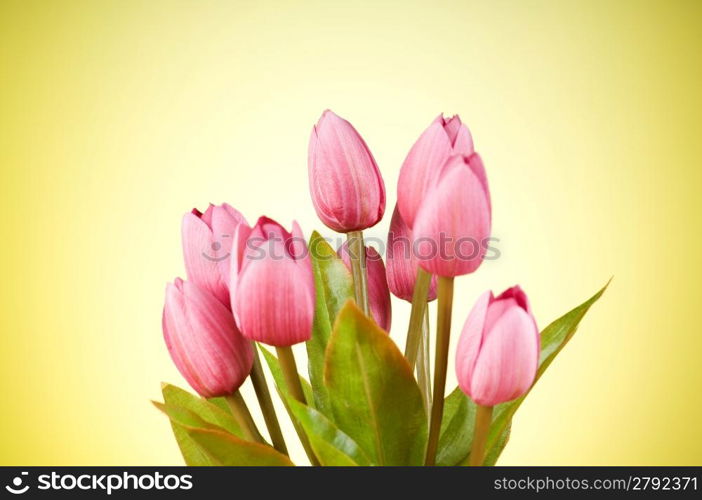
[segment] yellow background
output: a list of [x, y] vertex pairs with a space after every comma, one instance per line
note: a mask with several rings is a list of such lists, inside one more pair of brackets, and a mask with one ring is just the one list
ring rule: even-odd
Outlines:
[[[324, 228], [316, 218], [307, 191], [306, 150], [310, 128], [327, 106], [351, 121], [366, 138], [382, 170], [388, 189], [388, 215], [371, 234], [380, 236], [387, 230], [400, 163], [414, 140], [439, 112], [458, 113], [470, 127], [487, 167], [493, 197], [494, 230], [503, 257], [458, 280], [454, 324], [456, 332], [480, 291], [520, 283], [528, 291], [541, 327], [588, 297], [614, 275], [611, 287], [520, 410], [501, 464], [699, 464], [702, 460], [701, 336], [699, 317], [701, 303], [702, 3], [694, 1], [441, 1], [420, 2], [0, 1], [0, 203], [1, 239], [0, 464], [181, 464], [167, 421], [148, 401], [160, 397], [160, 380], [186, 385], [168, 358], [159, 327], [165, 282], [182, 273], [179, 227], [183, 211], [228, 200], [252, 221], [262, 212], [288, 224], [294, 216], [307, 232]], [[409, 305], [396, 302], [393, 338], [402, 345]]]

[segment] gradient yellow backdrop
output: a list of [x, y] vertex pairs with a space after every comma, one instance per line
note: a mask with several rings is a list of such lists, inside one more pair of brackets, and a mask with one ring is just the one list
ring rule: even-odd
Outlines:
[[[0, 464], [181, 464], [167, 420], [148, 403], [160, 397], [160, 380], [186, 385], [167, 355], [159, 326], [165, 282], [182, 273], [179, 227], [183, 211], [227, 200], [254, 220], [261, 212], [285, 222], [297, 218], [307, 233], [324, 227], [316, 218], [307, 193], [306, 150], [309, 130], [324, 108], [331, 108], [357, 125], [371, 147], [385, 177], [392, 209], [400, 162], [417, 136], [439, 112], [459, 113], [471, 130], [488, 169], [494, 204], [494, 231], [503, 255], [457, 283], [454, 329], [458, 328], [481, 290], [521, 283], [530, 295], [541, 326], [590, 296], [614, 274], [611, 287], [520, 410], [501, 464], [698, 464], [702, 461], [701, 276], [702, 3], [694, 1], [432, 1], [428, 2], [26, 1], [0, 1], [0, 203], [1, 239]], [[403, 342], [409, 306], [396, 302], [393, 339]], [[388, 216], [371, 234], [383, 235], [389, 224]]]

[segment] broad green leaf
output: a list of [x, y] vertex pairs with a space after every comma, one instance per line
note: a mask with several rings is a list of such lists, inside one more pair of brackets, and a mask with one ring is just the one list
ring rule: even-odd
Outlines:
[[[242, 436], [241, 430], [231, 414], [219, 407], [216, 403], [212, 403], [175, 386], [163, 383], [162, 390], [165, 404], [169, 407], [182, 409], [171, 411], [177, 413], [182, 420], [186, 415], [182, 410], [191, 412], [203, 422], [220, 427], [238, 436]], [[192, 439], [180, 424], [176, 423], [173, 418], [170, 418], [173, 433], [185, 462], [189, 466], [205, 466], [214, 465], [209, 458]]]
[[440, 466], [450, 466], [458, 464], [464, 461], [469, 453], [472, 445], [473, 431], [477, 407], [474, 402], [463, 393], [457, 386], [445, 400], [439, 443], [436, 459], [436, 464]]
[[[441, 435], [437, 455], [437, 464], [442, 465], [467, 464], [472, 443], [476, 404], [457, 387], [446, 399]], [[541, 332], [541, 353], [535, 383], [575, 332], [581, 320], [592, 305], [601, 297], [608, 285], [607, 285], [587, 301], [553, 322]], [[493, 415], [493, 420], [488, 438], [485, 464], [490, 465], [496, 462], [509, 437], [512, 417], [528, 393], [516, 400], [496, 406]]]
[[421, 394], [407, 361], [387, 334], [361, 312], [353, 301], [348, 301], [339, 313], [327, 348], [324, 371], [324, 383], [328, 389], [335, 422], [339, 429], [348, 435], [361, 447], [374, 463], [381, 465], [419, 465], [423, 464], [427, 434], [427, 420]]
[[153, 405], [167, 416], [172, 422], [182, 426], [186, 426], [198, 428], [217, 429], [222, 429], [219, 427], [207, 422], [193, 412], [182, 407], [175, 406], [168, 404], [161, 403], [156, 401], [152, 401]]
[[246, 441], [224, 431], [215, 429], [206, 429], [182, 426], [186, 433], [203, 451], [215, 465], [226, 466], [290, 466], [294, 465], [287, 457], [268, 445]]
[[[168, 416], [175, 437], [182, 455], [187, 466], [211, 466], [216, 465], [210, 458], [188, 434], [187, 432], [178, 421], [191, 422], [186, 416], [174, 414], [170, 414], [166, 411], [167, 405], [153, 403]], [[192, 422], [195, 426], [204, 424], [208, 425], [198, 417]], [[178, 407], [171, 407], [181, 409], [184, 413], [189, 411]]]
[[[165, 403], [170, 406], [180, 407], [189, 410], [206, 422], [213, 424], [239, 437], [243, 437], [243, 434], [238, 423], [231, 414], [226, 403], [223, 402], [225, 410], [216, 403], [192, 394], [176, 386], [168, 384], [162, 384], [162, 391]], [[215, 398], [220, 400], [224, 401], [224, 398]]]
[[347, 300], [353, 297], [353, 283], [351, 274], [341, 259], [337, 256], [336, 252], [318, 232], [314, 231], [310, 239], [309, 245], [316, 290], [316, 303], [312, 337], [306, 344], [308, 359], [308, 368], [311, 384], [314, 390], [314, 406], [325, 415], [331, 415], [328, 395], [323, 383], [323, 372], [325, 352], [335, 319], [339, 311]]
[[288, 404], [292, 412], [300, 423], [308, 437], [311, 446], [322, 466], [364, 466], [373, 465], [367, 455], [361, 450], [356, 442], [336, 427], [333, 423], [317, 410], [288, 397]]

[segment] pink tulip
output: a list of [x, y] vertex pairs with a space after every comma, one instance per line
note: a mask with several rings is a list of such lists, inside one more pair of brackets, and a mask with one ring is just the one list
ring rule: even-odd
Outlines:
[[410, 150], [401, 168], [398, 184], [398, 205], [403, 218], [409, 226], [413, 227], [415, 218], [420, 205], [428, 190], [437, 182], [439, 172], [449, 157], [458, 154], [469, 156], [474, 152], [472, 137], [467, 127], [463, 125], [458, 114], [446, 120], [442, 114], [438, 116], [422, 134]]
[[207, 398], [232, 394], [239, 388], [251, 371], [253, 360], [253, 351], [251, 343], [240, 334], [235, 325], [233, 317], [229, 309], [212, 295], [190, 282], [176, 279], [174, 283], [168, 284], [162, 321], [163, 332], [168, 350], [177, 368], [190, 385], [202, 396]]
[[310, 192], [315, 209], [319, 217], [325, 225], [338, 232], [348, 232], [362, 230], [373, 226], [382, 218], [385, 208], [385, 189], [383, 180], [372, 154], [363, 139], [349, 122], [327, 109], [322, 115], [312, 132], [309, 144], [308, 163]]
[[[396, 206], [393, 212], [388, 237], [387, 272], [387, 281], [391, 292], [396, 296], [411, 303], [413, 295], [418, 269], [418, 262], [413, 247], [414, 240], [411, 230], [401, 217], [398, 207]], [[437, 279], [434, 275], [431, 281], [427, 299], [432, 302], [436, 297], [436, 287]]]
[[460, 155], [452, 156], [441, 169], [438, 182], [426, 195], [419, 208], [413, 228], [415, 247], [420, 266], [430, 273], [442, 276], [453, 277], [474, 272], [480, 265], [486, 252], [491, 228], [491, 209], [489, 192], [483, 164], [479, 156], [475, 153], [467, 157]]
[[[388, 287], [386, 276], [386, 270], [381, 255], [372, 247], [366, 247], [366, 262], [369, 305], [372, 317], [381, 328], [387, 332], [390, 331], [392, 314], [391, 307], [390, 293]], [[351, 263], [350, 256], [348, 252], [348, 244], [344, 243], [337, 252], [344, 262], [347, 268], [351, 271]]]
[[243, 335], [249, 339], [280, 347], [289, 346], [310, 339], [315, 307], [315, 286], [309, 253], [299, 225], [293, 221], [292, 233], [287, 232], [279, 223], [262, 216], [251, 230], [243, 225], [238, 229], [234, 246], [237, 250], [233, 257], [231, 274], [232, 306], [237, 323]]
[[203, 214], [196, 209], [184, 215], [182, 222], [182, 244], [185, 263], [188, 279], [213, 295], [228, 307], [230, 302], [228, 286], [229, 282], [230, 256], [234, 233], [239, 225], [246, 222], [243, 216], [235, 209], [226, 203], [216, 207], [211, 204]]
[[468, 395], [478, 404], [484, 406], [492, 406], [515, 399], [525, 394], [532, 385], [537, 370], [540, 350], [540, 336], [527, 297], [518, 285], [507, 290], [495, 299], [489, 290], [481, 296], [466, 320], [457, 348], [456, 361], [456, 373], [462, 391]]

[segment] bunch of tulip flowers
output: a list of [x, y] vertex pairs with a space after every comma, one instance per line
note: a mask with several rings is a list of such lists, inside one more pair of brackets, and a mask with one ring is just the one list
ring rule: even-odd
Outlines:
[[[311, 199], [319, 219], [330, 229], [346, 234], [347, 241], [330, 258], [337, 262], [337, 281], [347, 279], [351, 299], [333, 312], [319, 305], [333, 295], [343, 296], [334, 280], [321, 277], [313, 245], [308, 245], [298, 224], [293, 222], [290, 231], [270, 218], [260, 217], [252, 227], [234, 207], [224, 204], [186, 213], [182, 221], [182, 242], [187, 281], [179, 278], [167, 286], [163, 318], [163, 335], [174, 364], [193, 389], [205, 400], [180, 405], [156, 404], [170, 416], [182, 449], [187, 438], [204, 458], [202, 464], [250, 465], [290, 465], [286, 442], [280, 427], [258, 352], [263, 352], [304, 449], [313, 465], [344, 465], [347, 458], [356, 464], [419, 465], [408, 458], [389, 459], [392, 442], [366, 446], [365, 440], [345, 418], [357, 402], [330, 395], [338, 370], [351, 370], [353, 354], [333, 345], [317, 322], [326, 321], [335, 331], [350, 316], [358, 333], [355, 349], [370, 348], [381, 372], [374, 384], [378, 394], [373, 411], [379, 411], [392, 388], [383, 384], [394, 377], [411, 377], [410, 400], [416, 392], [425, 424], [416, 426], [417, 440], [410, 454], [422, 453], [421, 463], [435, 466], [442, 430], [453, 301], [454, 278], [475, 272], [483, 262], [491, 232], [491, 202], [486, 173], [470, 132], [458, 117], [437, 117], [412, 146], [400, 170], [397, 201], [390, 224], [386, 264], [375, 248], [365, 245], [363, 231], [379, 223], [386, 210], [385, 184], [370, 149], [352, 124], [330, 111], [325, 111], [312, 131], [309, 145], [308, 168]], [[542, 340], [527, 297], [518, 285], [496, 296], [489, 290], [480, 296], [465, 320], [455, 355], [456, 374], [465, 403], [474, 406], [467, 465], [484, 465], [492, 424], [501, 418], [492, 409], [521, 398], [529, 391], [544, 365], [540, 358]], [[388, 335], [392, 321], [390, 293], [412, 304], [404, 352], [398, 354]], [[299, 374], [292, 346], [304, 342], [320, 344], [325, 368], [316, 376], [310, 359], [311, 385]], [[250, 376], [272, 445], [268, 445], [255, 423], [239, 389]], [[430, 329], [427, 303], [438, 300], [432, 379]], [[261, 345], [274, 347], [275, 356]], [[330, 363], [344, 364], [336, 371]], [[338, 447], [332, 455], [327, 447]]]

